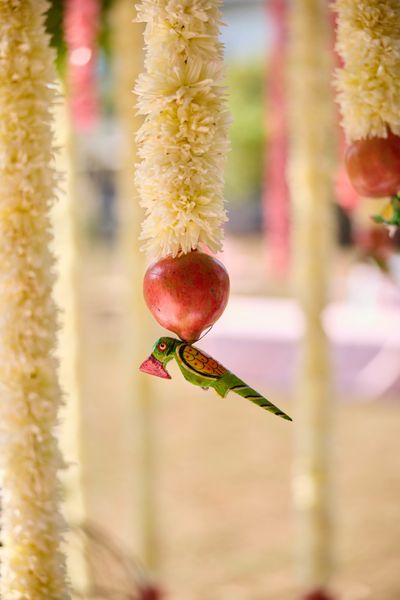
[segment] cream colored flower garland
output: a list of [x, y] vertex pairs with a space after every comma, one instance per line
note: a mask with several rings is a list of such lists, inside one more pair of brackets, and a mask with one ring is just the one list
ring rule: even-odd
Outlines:
[[[388, 128], [395, 134], [400, 135], [400, 4], [398, 0], [336, 0], [335, 8], [338, 14], [337, 25], [337, 50], [343, 61], [343, 67], [337, 70], [337, 79], [338, 99], [341, 109], [343, 125], [348, 142], [374, 137], [387, 138]], [[389, 202], [380, 207], [380, 213], [372, 218], [377, 222], [386, 224], [393, 233], [400, 224], [400, 198], [394, 195]]]
[[332, 198], [334, 163], [334, 107], [331, 89], [331, 60], [328, 13], [329, 8], [325, 0], [291, 0], [289, 15], [289, 78], [288, 85], [289, 137], [289, 185], [292, 203], [293, 231], [292, 247], [293, 261], [293, 274], [297, 298], [304, 317], [304, 332], [299, 351], [299, 370], [295, 390], [297, 413], [295, 420], [297, 424], [294, 479], [294, 499], [299, 519], [298, 542], [298, 561], [301, 580], [305, 592], [326, 591], [331, 572], [330, 457], [330, 418], [331, 402], [330, 367], [327, 337], [323, 327], [322, 314], [328, 300], [331, 266], [331, 252], [334, 234]]
[[138, 20], [146, 23], [145, 38], [145, 72], [139, 78], [136, 88], [139, 112], [145, 116], [145, 121], [138, 134], [138, 151], [141, 162], [137, 167], [136, 182], [146, 214], [141, 236], [150, 255], [154, 258], [188, 252], [203, 243], [215, 252], [221, 249], [222, 225], [226, 218], [223, 202], [223, 170], [227, 149], [227, 130], [229, 119], [225, 106], [224, 90], [221, 84], [223, 74], [222, 47], [218, 40], [220, 21], [220, 0], [142, 0], [138, 7]]
[[386, 137], [388, 125], [393, 133], [400, 134], [400, 4], [398, 0], [336, 0], [336, 10], [338, 14], [337, 49], [344, 62], [344, 66], [337, 72], [338, 97], [343, 118], [343, 125], [349, 142], [368, 137]]
[[57, 321], [52, 295], [54, 261], [49, 249], [51, 236], [49, 214], [54, 198], [56, 175], [51, 166], [53, 151], [50, 109], [54, 94], [53, 54], [49, 48], [43, 24], [43, 13], [49, 7], [43, 0], [0, 0], [0, 327], [0, 408], [2, 513], [1, 518], [1, 536], [2, 542], [0, 596], [5, 600], [62, 600], [69, 597], [65, 581], [64, 558], [60, 551], [62, 522], [59, 511], [59, 486], [57, 474], [61, 461], [54, 433], [61, 396], [57, 378], [57, 363], [54, 357]]

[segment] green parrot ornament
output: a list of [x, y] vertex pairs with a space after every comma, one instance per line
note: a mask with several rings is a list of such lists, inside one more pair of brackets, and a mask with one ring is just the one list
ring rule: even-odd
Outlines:
[[214, 359], [201, 350], [192, 345], [178, 339], [169, 337], [161, 337], [156, 343], [151, 354], [139, 367], [140, 371], [166, 379], [172, 379], [165, 367], [169, 361], [175, 358], [184, 377], [187, 381], [204, 389], [214, 388], [221, 397], [225, 397], [230, 390], [250, 400], [259, 406], [286, 420], [292, 421], [291, 418]]

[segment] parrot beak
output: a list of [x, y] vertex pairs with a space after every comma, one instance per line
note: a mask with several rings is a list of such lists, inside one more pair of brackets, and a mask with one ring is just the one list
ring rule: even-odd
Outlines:
[[166, 370], [161, 362], [152, 355], [151, 355], [140, 365], [139, 370], [145, 373], [167, 379], [171, 379], [170, 374]]

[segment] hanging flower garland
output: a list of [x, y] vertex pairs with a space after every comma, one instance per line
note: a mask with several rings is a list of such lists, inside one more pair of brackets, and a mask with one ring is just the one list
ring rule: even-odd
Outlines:
[[50, 210], [54, 200], [56, 174], [52, 167], [54, 149], [51, 128], [51, 106], [54, 96], [53, 54], [43, 26], [43, 16], [49, 5], [44, 0], [0, 0], [0, 278], [0, 420], [2, 476], [1, 536], [2, 540], [0, 594], [3, 599], [65, 599], [69, 597], [65, 580], [65, 561], [60, 551], [62, 522], [59, 510], [59, 485], [57, 474], [61, 461], [54, 433], [61, 396], [57, 378], [57, 362], [54, 356], [57, 323], [55, 306], [52, 297], [54, 259], [50, 251]]
[[145, 22], [145, 72], [139, 76], [136, 87], [139, 113], [145, 117], [137, 136], [139, 162], [136, 172], [136, 182], [142, 205], [146, 212], [141, 235], [149, 257], [157, 261], [145, 275], [145, 298], [152, 313], [160, 324], [190, 342], [197, 340], [205, 329], [213, 324], [222, 313], [226, 305], [229, 291], [229, 278], [223, 265], [203, 250], [214, 252], [222, 249], [222, 226], [226, 219], [223, 194], [223, 171], [228, 147], [227, 132], [230, 118], [226, 108], [225, 92], [222, 85], [223, 71], [223, 55], [222, 46], [218, 39], [221, 21], [220, 0], [144, 0], [137, 6], [138, 22]]
[[172, 359], [176, 360], [186, 380], [205, 389], [212, 386], [222, 397], [232, 390], [285, 419], [290, 418], [211, 357], [192, 346], [221, 315], [228, 301], [229, 277], [223, 265], [203, 249], [215, 252], [222, 249], [222, 225], [226, 219], [223, 196], [223, 170], [228, 146], [227, 131], [230, 118], [225, 107], [225, 92], [222, 86], [223, 68], [222, 46], [218, 39], [220, 23], [220, 0], [142, 0], [138, 7], [138, 20], [145, 23], [145, 72], [138, 78], [137, 88], [139, 112], [146, 117], [137, 137], [140, 162], [136, 174], [137, 185], [146, 214], [141, 235], [150, 256], [157, 261], [147, 269], [144, 280], [144, 294], [147, 305], [155, 318], [162, 326], [178, 335], [180, 340], [166, 336], [157, 341], [150, 357], [141, 364], [141, 371], [164, 378], [171, 378], [164, 366]]
[[292, 233], [293, 275], [298, 302], [304, 317], [304, 332], [299, 351], [300, 366], [295, 389], [298, 410], [294, 478], [293, 482], [295, 506], [299, 517], [299, 571], [304, 589], [302, 600], [331, 600], [329, 589], [332, 558], [330, 496], [330, 426], [331, 394], [329, 345], [322, 321], [323, 312], [328, 300], [331, 269], [331, 254], [334, 232], [332, 198], [335, 142], [334, 109], [330, 81], [332, 70], [328, 14], [328, 6], [325, 0], [294, 0], [290, 3], [289, 18], [289, 42], [288, 103], [289, 125], [289, 184], [292, 206]]
[[290, 259], [289, 228], [289, 215], [290, 211], [289, 192], [286, 177], [287, 149], [287, 111], [285, 95], [285, 68], [287, 56], [287, 3], [280, 0], [266, 0], [266, 11], [273, 22], [275, 30], [275, 38], [269, 66], [269, 75], [267, 92], [269, 97], [269, 133], [266, 169], [266, 180], [264, 194], [264, 205], [265, 225], [268, 235], [268, 241], [271, 269], [274, 274], [280, 276], [285, 275], [288, 269]]
[[222, 248], [222, 225], [226, 219], [223, 196], [223, 171], [228, 147], [227, 134], [229, 119], [225, 104], [225, 91], [221, 84], [223, 76], [222, 47], [218, 40], [220, 21], [219, 0], [144, 0], [138, 7], [138, 20], [145, 23], [145, 72], [139, 78], [136, 88], [139, 112], [146, 117], [138, 135], [139, 155], [142, 162], [137, 166], [136, 179], [143, 206], [147, 212], [141, 236], [146, 242], [145, 246], [152, 257], [157, 258], [189, 252], [204, 244], [214, 253]]
[[343, 67], [337, 71], [338, 98], [342, 114], [344, 127], [349, 144], [346, 154], [346, 168], [353, 186], [361, 196], [380, 198], [391, 195], [391, 200], [382, 213], [373, 219], [397, 228], [400, 224], [400, 160], [400, 3], [396, 0], [336, 0], [336, 10], [338, 14], [337, 41], [337, 50], [343, 60]]

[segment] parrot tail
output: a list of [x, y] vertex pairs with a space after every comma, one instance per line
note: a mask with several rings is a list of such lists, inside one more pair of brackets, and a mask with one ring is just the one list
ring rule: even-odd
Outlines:
[[234, 392], [243, 397], [249, 400], [268, 411], [288, 421], [292, 421], [292, 418], [282, 411], [276, 406], [270, 402], [264, 397], [255, 390], [251, 388], [245, 383], [238, 379], [228, 388]]

